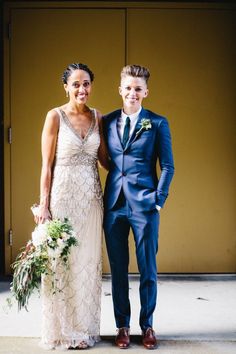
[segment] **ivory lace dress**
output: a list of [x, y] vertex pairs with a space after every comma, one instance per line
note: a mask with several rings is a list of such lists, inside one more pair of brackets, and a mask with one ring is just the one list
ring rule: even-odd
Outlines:
[[103, 210], [102, 193], [97, 164], [97, 155], [100, 142], [99, 129], [95, 109], [92, 110], [93, 120], [86, 136], [82, 138], [74, 128], [63, 110], [56, 108], [60, 117], [60, 121], [53, 174], [50, 201], [50, 210], [53, 218], [69, 219], [79, 239], [79, 246], [73, 247], [70, 256], [70, 266], [67, 271], [58, 263], [56, 270], [57, 285], [61, 291], [55, 294], [51, 293], [51, 278], [45, 275], [42, 279], [42, 335], [41, 344], [48, 349], [60, 347], [64, 349], [70, 347], [75, 348], [85, 343], [89, 346], [93, 346], [95, 342], [99, 341], [100, 325], [101, 269], [102, 227]]

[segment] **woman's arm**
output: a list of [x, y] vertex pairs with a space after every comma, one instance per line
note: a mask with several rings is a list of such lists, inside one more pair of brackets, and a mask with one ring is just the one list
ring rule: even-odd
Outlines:
[[109, 170], [109, 157], [107, 148], [104, 137], [103, 131], [102, 116], [100, 112], [97, 112], [98, 122], [99, 126], [100, 138], [100, 146], [98, 152], [98, 158], [101, 165], [107, 170]]
[[46, 219], [50, 218], [49, 205], [49, 200], [51, 185], [52, 171], [52, 167], [54, 159], [56, 147], [57, 137], [59, 125], [59, 120], [58, 113], [54, 110], [50, 110], [47, 114], [45, 121], [42, 134], [41, 146], [42, 152], [42, 165], [40, 183], [40, 200], [39, 211], [35, 217], [36, 223], [43, 223]]

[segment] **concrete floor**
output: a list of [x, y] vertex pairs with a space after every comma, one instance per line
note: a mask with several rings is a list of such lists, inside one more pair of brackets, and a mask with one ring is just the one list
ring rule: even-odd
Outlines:
[[[158, 305], [154, 315], [154, 326], [159, 342], [157, 349], [159, 353], [188, 353], [215, 354], [236, 353], [236, 275], [214, 276], [172, 276], [159, 276], [159, 286]], [[15, 305], [11, 310], [7, 309], [5, 300], [9, 295], [9, 281], [0, 281], [0, 354], [7, 354], [46, 353], [37, 345], [40, 335], [41, 314], [40, 307], [40, 299], [36, 293], [30, 301], [29, 312], [23, 311], [18, 313]], [[110, 277], [103, 278], [101, 332], [102, 342], [89, 350], [95, 353], [117, 353], [121, 351], [113, 345], [116, 330], [113, 315]], [[140, 343], [140, 330], [138, 324], [139, 308], [138, 277], [131, 277], [130, 286], [130, 294], [132, 315], [131, 324], [132, 345], [129, 351], [137, 353], [147, 353]]]

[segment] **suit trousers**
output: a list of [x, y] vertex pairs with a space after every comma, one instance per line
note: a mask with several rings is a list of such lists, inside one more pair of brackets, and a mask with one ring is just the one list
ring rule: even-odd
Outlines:
[[131, 312], [130, 308], [128, 275], [129, 257], [128, 239], [130, 228], [131, 227], [134, 236], [138, 268], [140, 273], [140, 288], [139, 286], [141, 308], [140, 312], [139, 323], [142, 330], [152, 327], [153, 317], [153, 313], [155, 309], [157, 296], [157, 273], [156, 256], [158, 248], [159, 213], [156, 209], [148, 211], [136, 211], [131, 209], [122, 191], [121, 190], [118, 200], [113, 208], [105, 212], [104, 221], [104, 227], [106, 242], [112, 277], [112, 294], [116, 324], [117, 328], [126, 327], [130, 327], [130, 318]]

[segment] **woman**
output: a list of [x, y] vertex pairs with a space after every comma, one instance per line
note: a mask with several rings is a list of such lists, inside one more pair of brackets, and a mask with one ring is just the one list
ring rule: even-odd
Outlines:
[[108, 167], [106, 150], [102, 135], [101, 114], [97, 111], [88, 107], [87, 102], [91, 92], [94, 75], [86, 65], [76, 63], [68, 66], [63, 75], [64, 88], [69, 101], [65, 104], [48, 112], [42, 134], [42, 168], [40, 184], [40, 207], [36, 219], [36, 223], [42, 223], [49, 218], [69, 219], [79, 239], [79, 247], [73, 247], [70, 257], [70, 266], [68, 270], [58, 265], [56, 271], [56, 277], [60, 291], [52, 295], [50, 276], [44, 276], [42, 280], [42, 302], [43, 306], [42, 337], [42, 345], [52, 349], [57, 347], [82, 349], [92, 346], [99, 340], [100, 320], [101, 272], [102, 219], [103, 215], [102, 192], [98, 171], [97, 160], [106, 168]]

